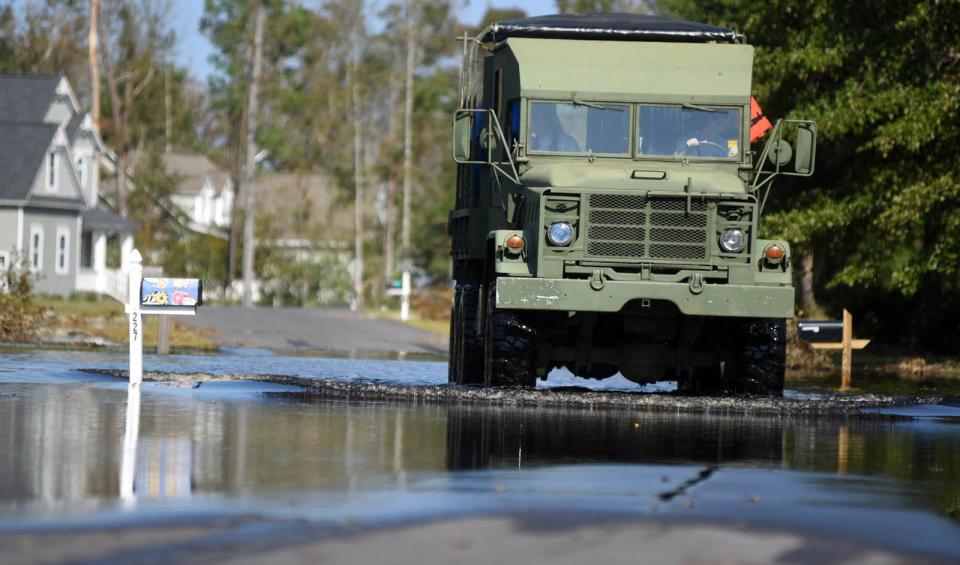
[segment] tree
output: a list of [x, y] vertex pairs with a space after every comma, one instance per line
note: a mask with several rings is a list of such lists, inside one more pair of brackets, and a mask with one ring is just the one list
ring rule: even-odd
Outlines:
[[252, 289], [254, 274], [254, 253], [255, 249], [254, 220], [255, 213], [254, 182], [257, 164], [257, 146], [255, 138], [260, 115], [259, 92], [263, 55], [263, 37], [265, 8], [256, 0], [252, 7], [254, 11], [254, 41], [251, 71], [248, 81], [247, 125], [246, 132], [246, 156], [244, 182], [244, 206], [243, 305], [248, 308], [252, 306]]
[[101, 112], [100, 89], [100, 66], [98, 54], [98, 29], [99, 25], [101, 0], [90, 0], [88, 31], [88, 62], [90, 78], [90, 97], [91, 113], [95, 128], [99, 131], [100, 125]]
[[810, 118], [818, 122], [817, 176], [804, 183], [779, 182], [773, 210], [764, 220], [764, 233], [794, 241], [800, 250], [815, 249], [816, 270], [810, 270], [832, 309], [855, 308], [874, 336], [924, 349], [955, 350], [960, 337], [960, 247], [960, 159], [956, 150], [960, 137], [960, 56], [955, 45], [960, 28], [960, 3], [929, 0], [908, 3], [874, 1], [852, 4], [832, 0], [780, 1], [748, 6], [734, 0], [663, 0], [660, 5], [672, 14], [738, 28], [756, 45], [755, 94], [769, 116]]
[[[243, 171], [246, 152], [247, 126], [248, 81], [251, 71], [253, 47], [252, 2], [248, 0], [206, 0], [200, 27], [216, 49], [211, 59], [216, 72], [209, 80], [208, 88], [210, 97], [208, 111], [214, 116], [207, 137], [214, 158], [228, 166], [235, 202], [240, 202], [240, 188], [243, 184]], [[285, 79], [288, 65], [296, 58], [308, 39], [311, 20], [309, 11], [301, 6], [279, 0], [267, 0], [259, 4], [265, 9], [265, 26], [259, 99], [262, 113], [272, 117], [270, 123], [261, 123], [256, 134], [257, 144], [282, 168], [286, 151], [282, 115], [289, 84]], [[226, 285], [230, 284], [237, 270], [239, 242], [242, 222], [241, 207], [235, 205], [231, 222]], [[296, 143], [291, 140], [288, 145], [296, 147]]]

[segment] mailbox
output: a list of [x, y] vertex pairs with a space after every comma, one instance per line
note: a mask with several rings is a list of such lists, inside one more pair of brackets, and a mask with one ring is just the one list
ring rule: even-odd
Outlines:
[[140, 302], [141, 306], [161, 308], [168, 307], [174, 308], [181, 307], [196, 307], [202, 305], [202, 283], [201, 279], [169, 278], [143, 278], [140, 290]]
[[822, 320], [818, 321], [799, 321], [798, 328], [799, 337], [805, 341], [821, 343], [826, 342], [840, 342], [843, 338], [843, 322], [840, 320]]

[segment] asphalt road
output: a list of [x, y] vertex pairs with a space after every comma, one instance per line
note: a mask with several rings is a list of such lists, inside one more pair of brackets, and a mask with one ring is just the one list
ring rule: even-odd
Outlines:
[[397, 322], [364, 316], [346, 309], [304, 308], [275, 308], [204, 307], [199, 309], [196, 317], [181, 318], [186, 324], [202, 328], [209, 327], [216, 331], [214, 338], [223, 346], [253, 347], [286, 350], [290, 349], [341, 352], [405, 353], [446, 355], [446, 337]]

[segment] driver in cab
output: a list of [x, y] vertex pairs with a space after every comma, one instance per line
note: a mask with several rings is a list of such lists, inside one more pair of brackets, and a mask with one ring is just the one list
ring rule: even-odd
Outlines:
[[540, 151], [574, 153], [579, 153], [581, 150], [576, 140], [566, 132], [557, 115], [555, 105], [542, 103], [533, 105], [532, 114], [531, 147], [535, 151]]

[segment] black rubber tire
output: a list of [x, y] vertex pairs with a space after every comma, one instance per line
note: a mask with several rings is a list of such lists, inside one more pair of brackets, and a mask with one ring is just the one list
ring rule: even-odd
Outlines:
[[508, 310], [500, 310], [495, 307], [496, 297], [496, 280], [488, 285], [487, 292], [484, 341], [484, 383], [489, 386], [534, 388], [536, 384], [536, 337], [535, 328], [525, 320], [522, 313]]
[[480, 285], [472, 283], [464, 283], [461, 290], [459, 323], [460, 355], [460, 364], [458, 384], [484, 384], [484, 342], [478, 331], [476, 320], [480, 310]]
[[448, 383], [457, 383], [459, 379], [462, 352], [459, 332], [460, 330], [459, 325], [460, 305], [462, 290], [461, 285], [457, 284], [454, 289], [454, 295], [451, 307], [448, 355]]
[[739, 332], [738, 355], [734, 366], [728, 367], [734, 372], [728, 373], [727, 382], [732, 393], [761, 396], [782, 397], [785, 383], [786, 353], [787, 340], [785, 319], [758, 319], [743, 322]]
[[724, 390], [721, 367], [719, 365], [712, 367], [698, 367], [693, 369], [692, 373], [685, 370], [680, 372], [678, 379], [678, 391], [684, 394], [699, 395], [716, 395], [721, 394]]

